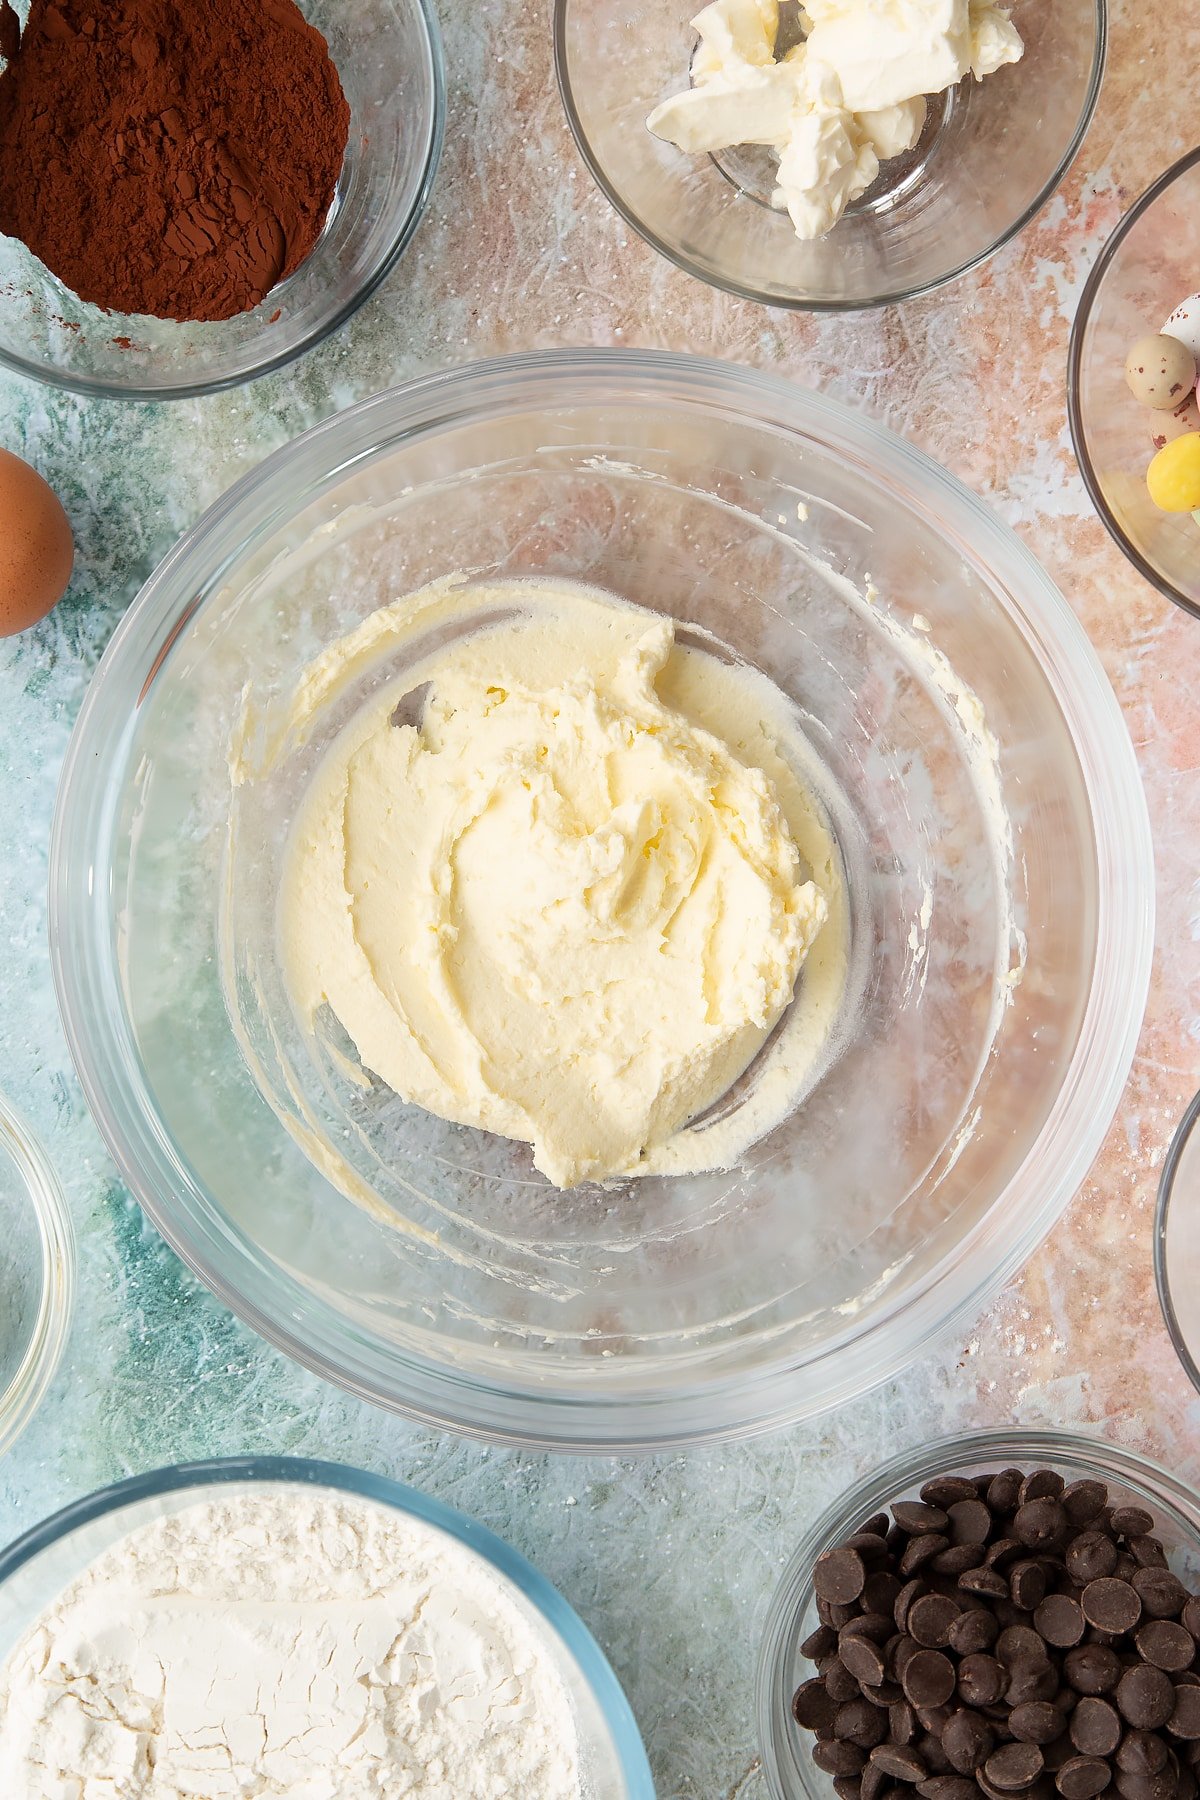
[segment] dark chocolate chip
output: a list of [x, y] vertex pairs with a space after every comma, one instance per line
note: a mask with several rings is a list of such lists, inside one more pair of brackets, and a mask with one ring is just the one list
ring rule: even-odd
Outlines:
[[1191, 1742], [1200, 1741], [1200, 1686], [1190, 1686], [1176, 1685], [1174, 1691], [1174, 1708], [1167, 1727], [1176, 1738]]
[[800, 1647], [800, 1654], [813, 1662], [818, 1662], [837, 1649], [837, 1633], [830, 1627], [821, 1625], [803, 1641]]
[[888, 1735], [888, 1715], [861, 1696], [838, 1709], [833, 1722], [833, 1733], [836, 1738], [854, 1743], [864, 1750], [869, 1750], [883, 1742]]
[[999, 1636], [1000, 1626], [994, 1615], [983, 1606], [974, 1605], [958, 1614], [951, 1626], [949, 1636], [949, 1647], [961, 1656], [989, 1650], [994, 1646]]
[[887, 1679], [887, 1667], [881, 1646], [868, 1637], [846, 1637], [844, 1633], [839, 1640], [839, 1656], [846, 1669], [862, 1684], [877, 1687]]
[[978, 1800], [978, 1790], [974, 1781], [961, 1775], [950, 1774], [933, 1776], [918, 1784], [916, 1790], [923, 1800]]
[[928, 1648], [942, 1649], [949, 1644], [951, 1629], [961, 1610], [954, 1600], [935, 1594], [929, 1594], [914, 1602], [908, 1613], [908, 1631], [918, 1644]]
[[913, 1743], [919, 1734], [918, 1721], [914, 1710], [907, 1700], [901, 1699], [890, 1707], [888, 1715], [889, 1735], [894, 1743], [903, 1746]]
[[973, 1480], [964, 1476], [948, 1475], [937, 1477], [926, 1483], [920, 1490], [920, 1498], [929, 1505], [945, 1510], [961, 1500], [970, 1500], [977, 1497], [977, 1487]]
[[949, 1539], [941, 1533], [928, 1533], [921, 1536], [914, 1536], [905, 1547], [898, 1566], [898, 1573], [907, 1580], [942, 1551], [949, 1547]]
[[885, 1540], [875, 1533], [861, 1530], [847, 1540], [842, 1547], [856, 1551], [863, 1559], [868, 1568], [876, 1567], [886, 1562], [888, 1557], [888, 1550]]
[[1078, 1644], [1083, 1637], [1085, 1629], [1084, 1615], [1078, 1602], [1064, 1594], [1050, 1594], [1035, 1609], [1033, 1622], [1036, 1630], [1046, 1643], [1061, 1649], [1068, 1649]]
[[1059, 1687], [1059, 1677], [1052, 1664], [1047, 1660], [1042, 1662], [1022, 1661], [1012, 1669], [1006, 1693], [1006, 1698], [1010, 1706], [1014, 1708], [1032, 1701], [1050, 1701], [1056, 1697]]
[[1046, 1656], [1044, 1643], [1036, 1631], [1025, 1624], [1004, 1629], [996, 1643], [996, 1657], [1010, 1669], [1022, 1662], [1043, 1662]]
[[996, 1475], [989, 1485], [985, 1498], [990, 1509], [998, 1515], [1007, 1515], [1014, 1511], [1019, 1503], [1020, 1492], [1025, 1478], [1022, 1470], [1008, 1469]]
[[896, 1576], [884, 1570], [878, 1570], [868, 1575], [863, 1591], [862, 1602], [871, 1612], [885, 1614], [893, 1620], [896, 1601], [902, 1590], [902, 1584]]
[[793, 1717], [800, 1726], [810, 1730], [827, 1732], [832, 1731], [837, 1710], [837, 1705], [828, 1693], [824, 1681], [816, 1678], [799, 1685], [793, 1696], [792, 1705]]
[[957, 1545], [983, 1545], [991, 1533], [993, 1522], [992, 1515], [984, 1501], [975, 1498], [958, 1501], [949, 1510], [949, 1532], [953, 1543]]
[[1070, 1524], [1078, 1529], [1090, 1524], [1108, 1505], [1108, 1490], [1102, 1482], [1088, 1479], [1082, 1479], [1066, 1487], [1059, 1498]]
[[1025, 1546], [1038, 1550], [1054, 1545], [1068, 1530], [1066, 1515], [1059, 1501], [1049, 1496], [1033, 1499], [1022, 1505], [1013, 1519], [1012, 1534]]
[[843, 1641], [856, 1637], [865, 1636], [880, 1644], [886, 1643], [895, 1633], [894, 1621], [885, 1613], [866, 1612], [859, 1615], [842, 1628], [838, 1635], [839, 1647]]
[[911, 1656], [905, 1668], [902, 1680], [905, 1695], [915, 1707], [942, 1705], [948, 1701], [955, 1691], [956, 1679], [954, 1666], [948, 1657], [936, 1650], [924, 1649]]
[[957, 1575], [981, 1566], [985, 1559], [985, 1550], [983, 1544], [951, 1544], [949, 1548], [941, 1552], [930, 1561], [929, 1568], [939, 1574]]
[[817, 1766], [832, 1776], [854, 1776], [860, 1773], [866, 1762], [866, 1754], [854, 1744], [836, 1740], [820, 1740], [812, 1747], [812, 1757]]
[[1007, 1580], [995, 1569], [984, 1567], [967, 1571], [958, 1578], [958, 1585], [961, 1591], [999, 1600], [1008, 1598], [1009, 1592]]
[[1119, 1714], [1107, 1700], [1093, 1697], [1083, 1697], [1071, 1715], [1069, 1730], [1071, 1739], [1077, 1750], [1083, 1755], [1107, 1757], [1114, 1753], [1123, 1735], [1123, 1730]]
[[1149, 1619], [1178, 1619], [1185, 1609], [1188, 1598], [1187, 1591], [1180, 1580], [1169, 1570], [1157, 1567], [1139, 1568], [1131, 1581], [1141, 1600], [1144, 1616]]
[[1023, 1704], [1013, 1709], [1008, 1720], [1008, 1726], [1015, 1739], [1036, 1744], [1040, 1746], [1050, 1744], [1063, 1733], [1063, 1717], [1057, 1708], [1048, 1702], [1033, 1701]]
[[997, 1540], [988, 1547], [985, 1559], [987, 1566], [1006, 1571], [1018, 1560], [1026, 1558], [1028, 1554], [1028, 1547], [1015, 1538], [1006, 1536]]
[[995, 1734], [978, 1713], [961, 1708], [951, 1714], [942, 1733], [943, 1747], [954, 1769], [961, 1775], [973, 1774], [987, 1759], [995, 1748]]
[[1145, 1536], [1153, 1531], [1154, 1521], [1152, 1515], [1140, 1508], [1130, 1506], [1113, 1509], [1110, 1518], [1111, 1527], [1118, 1535], [1128, 1538]]
[[891, 1526], [890, 1516], [885, 1512], [879, 1512], [866, 1521], [858, 1530], [862, 1533], [868, 1533], [885, 1539]]
[[1162, 1541], [1152, 1536], [1143, 1536], [1129, 1540], [1129, 1554], [1139, 1568], [1165, 1568], [1168, 1562]]
[[1161, 1670], [1146, 1663], [1129, 1669], [1123, 1674], [1115, 1693], [1116, 1704], [1124, 1718], [1136, 1729], [1148, 1731], [1156, 1730], [1167, 1723], [1175, 1708], [1175, 1688], [1169, 1676]]
[[861, 1800], [861, 1780], [856, 1777], [833, 1777], [832, 1786], [839, 1800]]
[[891, 1744], [882, 1744], [871, 1752], [871, 1763], [897, 1781], [913, 1784], [924, 1779], [927, 1774], [926, 1765], [914, 1747]]
[[1067, 1546], [1064, 1559], [1068, 1574], [1077, 1585], [1084, 1587], [1095, 1580], [1111, 1576], [1117, 1566], [1118, 1551], [1111, 1538], [1097, 1530], [1090, 1530], [1077, 1535]]
[[856, 1679], [844, 1665], [837, 1655], [820, 1664], [822, 1675], [831, 1698], [840, 1705], [856, 1697], [859, 1691], [859, 1684]]
[[1013, 1603], [1025, 1612], [1033, 1612], [1045, 1597], [1048, 1584], [1046, 1570], [1040, 1562], [1027, 1560], [1013, 1565], [1009, 1573], [1010, 1592]]
[[1182, 1625], [1162, 1618], [1145, 1623], [1137, 1632], [1135, 1640], [1138, 1652], [1144, 1661], [1161, 1670], [1177, 1674], [1190, 1668], [1196, 1652], [1195, 1641]]
[[1089, 1624], [1107, 1633], [1122, 1634], [1133, 1630], [1141, 1618], [1141, 1600], [1131, 1584], [1115, 1577], [1097, 1578], [1084, 1587], [1080, 1602], [1083, 1613]]
[[1018, 1504], [1022, 1506], [1036, 1499], [1045, 1498], [1059, 1499], [1065, 1491], [1065, 1480], [1058, 1472], [1043, 1468], [1030, 1473], [1023, 1481], [1018, 1498]]
[[866, 1571], [861, 1556], [854, 1550], [843, 1546], [823, 1553], [816, 1562], [813, 1573], [814, 1588], [818, 1596], [832, 1606], [847, 1604], [861, 1596], [866, 1578]]
[[864, 1697], [883, 1710], [888, 1711], [892, 1705], [903, 1698], [903, 1690], [897, 1681], [887, 1680], [878, 1685], [862, 1684], [861, 1691]]
[[905, 1500], [896, 1502], [891, 1509], [895, 1523], [912, 1536], [945, 1532], [949, 1523], [947, 1511], [920, 1501]]
[[1003, 1793], [1021, 1792], [1031, 1787], [1043, 1772], [1044, 1762], [1040, 1749], [1034, 1744], [1015, 1742], [996, 1750], [985, 1764], [983, 1772], [989, 1783]]
[[1158, 1773], [1166, 1764], [1168, 1759], [1168, 1745], [1157, 1733], [1140, 1730], [1134, 1730], [1127, 1733], [1116, 1753], [1117, 1767], [1128, 1773], [1151, 1775]]
[[1200, 1643], [1200, 1596], [1191, 1596], [1186, 1601], [1182, 1611], [1181, 1621], [1195, 1639]]
[[893, 1607], [893, 1615], [898, 1629], [904, 1631], [907, 1627], [907, 1615], [913, 1601], [928, 1592], [927, 1582], [918, 1577], [910, 1580], [901, 1588]]
[[983, 1653], [975, 1653], [964, 1657], [958, 1668], [957, 1684], [960, 1697], [969, 1706], [986, 1706], [994, 1704], [1003, 1697], [1008, 1683], [1008, 1672], [996, 1658]]
[[1109, 1786], [1111, 1779], [1111, 1770], [1107, 1761], [1095, 1757], [1077, 1756], [1063, 1765], [1056, 1775], [1056, 1785], [1064, 1800], [1093, 1800]]

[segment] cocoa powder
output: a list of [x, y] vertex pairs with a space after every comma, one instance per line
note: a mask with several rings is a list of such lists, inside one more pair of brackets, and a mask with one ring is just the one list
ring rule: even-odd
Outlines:
[[307, 257], [321, 232], [343, 163], [350, 113], [325, 41], [290, 0], [34, 0], [23, 33], [8, 0], [0, 0], [0, 54], [8, 63], [0, 77], [0, 233], [18, 237], [80, 298], [112, 311], [183, 320], [223, 320], [254, 307]]

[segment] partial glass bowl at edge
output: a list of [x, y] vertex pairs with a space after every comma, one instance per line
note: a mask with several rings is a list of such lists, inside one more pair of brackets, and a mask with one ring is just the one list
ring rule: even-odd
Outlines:
[[1068, 374], [1068, 412], [1073, 445], [1085, 485], [1105, 527], [1137, 571], [1162, 594], [1191, 615], [1200, 619], [1200, 523], [1188, 513], [1162, 512], [1150, 499], [1145, 476], [1155, 451], [1151, 440], [1156, 418], [1131, 395], [1124, 377], [1126, 356], [1136, 339], [1159, 331], [1177, 306], [1200, 289], [1200, 149], [1194, 149], [1161, 175], [1125, 213], [1096, 260], [1083, 291], [1072, 328]]
[[[1082, 1181], [1118, 1103], [1145, 1002], [1153, 928], [1150, 834], [1133, 752], [1112, 691], [1071, 610], [1018, 539], [943, 469], [848, 408], [764, 374], [678, 355], [598, 351], [519, 356], [430, 377], [353, 407], [281, 451], [240, 482], [164, 560], [120, 625], [88, 690], [64, 768], [51, 849], [51, 940], [61, 1011], [91, 1107], [123, 1172], [148, 1214], [212, 1290], [278, 1346], [351, 1390], [435, 1424], [495, 1439], [574, 1449], [644, 1448], [761, 1431], [829, 1407], [887, 1377], [977, 1310], [1038, 1244]], [[840, 1055], [802, 1105], [728, 1172], [557, 1192], [533, 1170], [527, 1147], [439, 1121], [379, 1089], [315, 1071], [279, 983], [273, 910], [290, 817], [327, 728], [282, 768], [282, 789], [242, 822], [229, 941], [218, 933], [232, 803], [227, 757], [245, 682], [266, 706], [285, 697], [319, 651], [381, 605], [451, 571], [585, 580], [711, 631], [777, 682], [796, 710], [849, 871], [859, 985], [846, 1004]]]
[[875, 184], [825, 237], [809, 243], [798, 240], [786, 213], [771, 209], [774, 171], [769, 151], [742, 148], [710, 156], [686, 154], [649, 132], [645, 119], [656, 105], [685, 86], [697, 37], [690, 23], [694, 8], [674, 0], [556, 0], [554, 31], [558, 80], [567, 116], [586, 164], [610, 203], [641, 236], [684, 271], [719, 288], [766, 305], [824, 312], [880, 306], [927, 293], [982, 263], [1029, 223], [1058, 187], [1079, 149], [1099, 96], [1107, 44], [1107, 0], [1011, 0], [1011, 12], [1027, 46], [1022, 61], [931, 99], [926, 132], [914, 152], [885, 164]]
[[570, 1700], [579, 1740], [581, 1774], [586, 1792], [600, 1800], [654, 1800], [653, 1783], [638, 1729], [626, 1698], [601, 1649], [577, 1615], [549, 1581], [508, 1544], [472, 1520], [408, 1485], [343, 1466], [281, 1456], [214, 1460], [165, 1468], [118, 1483], [68, 1505], [0, 1552], [0, 1663], [45, 1607], [100, 1556], [133, 1531], [187, 1507], [224, 1496], [288, 1484], [333, 1495], [348, 1494], [374, 1505], [391, 1508], [447, 1535], [488, 1565], [550, 1650]]
[[1093, 1478], [1106, 1484], [1122, 1503], [1143, 1507], [1152, 1513], [1174, 1572], [1196, 1587], [1200, 1573], [1200, 1498], [1175, 1476], [1153, 1462], [1115, 1444], [1070, 1433], [1014, 1430], [982, 1432], [941, 1440], [901, 1453], [840, 1496], [803, 1536], [771, 1600], [763, 1623], [756, 1689], [758, 1733], [771, 1800], [835, 1800], [832, 1782], [811, 1760], [812, 1735], [794, 1724], [790, 1702], [797, 1686], [813, 1674], [813, 1665], [800, 1655], [800, 1646], [818, 1623], [811, 1575], [818, 1556], [846, 1539], [861, 1522], [900, 1499], [915, 1497], [920, 1487], [938, 1474], [961, 1473], [970, 1476], [1011, 1466], [1029, 1470], [1045, 1466], [1058, 1471], [1068, 1482]]
[[302, 265], [252, 311], [218, 322], [181, 322], [108, 312], [80, 301], [17, 240], [0, 236], [0, 362], [31, 378], [92, 395], [121, 399], [166, 399], [216, 391], [259, 377], [307, 352], [344, 324], [392, 270], [413, 236], [432, 189], [444, 132], [445, 96], [440, 32], [431, 0], [305, 0], [301, 10], [326, 38], [352, 112], [344, 167], [323, 233]]
[[1200, 1135], [1195, 1131], [1200, 1114], [1200, 1093], [1191, 1100], [1176, 1130], [1166, 1156], [1159, 1183], [1154, 1242], [1154, 1259], [1157, 1289], [1167, 1329], [1175, 1349], [1192, 1384], [1200, 1392], [1200, 1178]]
[[70, 1323], [75, 1283], [74, 1236], [61, 1187], [45, 1153], [28, 1124], [0, 1094], [0, 1456], [4, 1456], [33, 1417], [58, 1367]]

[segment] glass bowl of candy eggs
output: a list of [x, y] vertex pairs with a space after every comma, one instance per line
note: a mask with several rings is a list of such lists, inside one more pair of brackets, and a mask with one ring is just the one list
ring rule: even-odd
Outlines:
[[1073, 329], [1069, 356], [1068, 407], [1073, 443], [1085, 484], [1105, 526], [1140, 573], [1174, 603], [1200, 618], [1200, 410], [1195, 391], [1200, 352], [1200, 151], [1195, 149], [1165, 172], [1129, 209], [1106, 244], [1085, 287]]

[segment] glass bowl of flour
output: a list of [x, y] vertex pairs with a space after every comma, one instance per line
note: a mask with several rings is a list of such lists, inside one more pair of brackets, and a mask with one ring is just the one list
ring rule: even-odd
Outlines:
[[519, 1795], [525, 1800], [653, 1800], [653, 1784], [637, 1727], [623, 1692], [594, 1638], [550, 1583], [500, 1538], [412, 1488], [345, 1467], [287, 1458], [245, 1458], [173, 1467], [122, 1482], [68, 1506], [0, 1554], [0, 1760], [16, 1791], [49, 1795], [63, 1775], [165, 1800], [252, 1792], [324, 1800], [336, 1794]]
[[[1010, 0], [997, 13], [981, 0], [925, 7], [900, 9], [821, 1], [810, 9], [814, 53], [808, 54], [805, 20], [794, 0], [719, 0], [703, 9], [675, 0], [556, 0], [554, 34], [558, 80], [567, 118], [589, 170], [612, 205], [660, 254], [702, 281], [765, 305], [811, 311], [836, 311], [892, 304], [929, 292], [986, 261], [1030, 222], [1062, 182], [1083, 140], [1099, 97], [1107, 40], [1107, 0]], [[711, 76], [715, 112], [689, 122], [684, 149], [672, 124], [649, 130], [646, 119], [690, 90], [689, 105]], [[767, 89], [786, 60], [798, 56], [831, 72], [802, 82], [798, 99]], [[994, 66], [1009, 14], [1024, 49], [1019, 61]], [[781, 101], [800, 128], [773, 119]]]
[[[1154, 922], [1149, 833], [1133, 753], [1112, 692], [1070, 609], [1017, 538], [944, 470], [843, 406], [759, 373], [677, 355], [599, 351], [520, 356], [426, 379], [360, 404], [278, 453], [228, 494], [164, 562], [121, 624], [84, 702], [60, 790], [52, 854], [52, 945], [65, 1024], [90, 1103], [127, 1181], [162, 1232], [216, 1293], [272, 1341], [352, 1391], [441, 1426], [514, 1442], [604, 1450], [727, 1438], [821, 1411], [889, 1376], [950, 1328], [964, 1328], [1049, 1229], [1085, 1175], [1117, 1107], [1144, 1005]], [[738, 760], [704, 782], [735, 844], [768, 793], [808, 796], [787, 810], [811, 942], [786, 1005], [720, 1096], [695, 1089], [695, 1110], [647, 1165], [586, 1179], [509, 1130], [502, 1110], [487, 1129], [409, 1078], [354, 1006], [394, 986], [377, 959], [378, 992], [357, 983], [358, 954], [379, 925], [394, 950], [463, 942], [462, 921], [390, 907], [388, 882], [442, 827], [419, 794], [357, 816], [342, 753], [391, 759], [437, 721], [444, 741], [479, 751], [470, 792], [500, 796], [471, 855], [469, 941], [504, 983], [527, 947], [511, 852], [525, 828], [511, 802], [539, 786], [495, 726], [526, 674], [520, 635], [550, 594], [560, 658], [574, 647], [580, 739], [606, 718], [608, 667], [653, 741]], [[642, 898], [663, 837], [638, 808], [640, 775], [611, 801], [616, 861], [596, 878]], [[678, 1047], [666, 1008], [627, 1012], [610, 1050], [632, 1082]], [[699, 966], [716, 997], [772, 891], [751, 883], [723, 908], [730, 932]], [[568, 930], [557, 992], [553, 955], [509, 987], [557, 1027], [576, 968]], [[286, 925], [297, 842], [306, 842], [316, 794], [322, 878], [304, 931]], [[500, 989], [470, 976], [475, 1035], [434, 1046], [443, 1066], [466, 1069]], [[323, 968], [349, 907], [361, 932], [333, 980]], [[493, 1044], [479, 1109], [508, 1098], [509, 1073]]]
[[73, 1300], [75, 1261], [73, 1232], [59, 1181], [31, 1127], [0, 1094], [0, 1456], [7, 1451], [35, 1413], [58, 1366], [68, 1330]]

